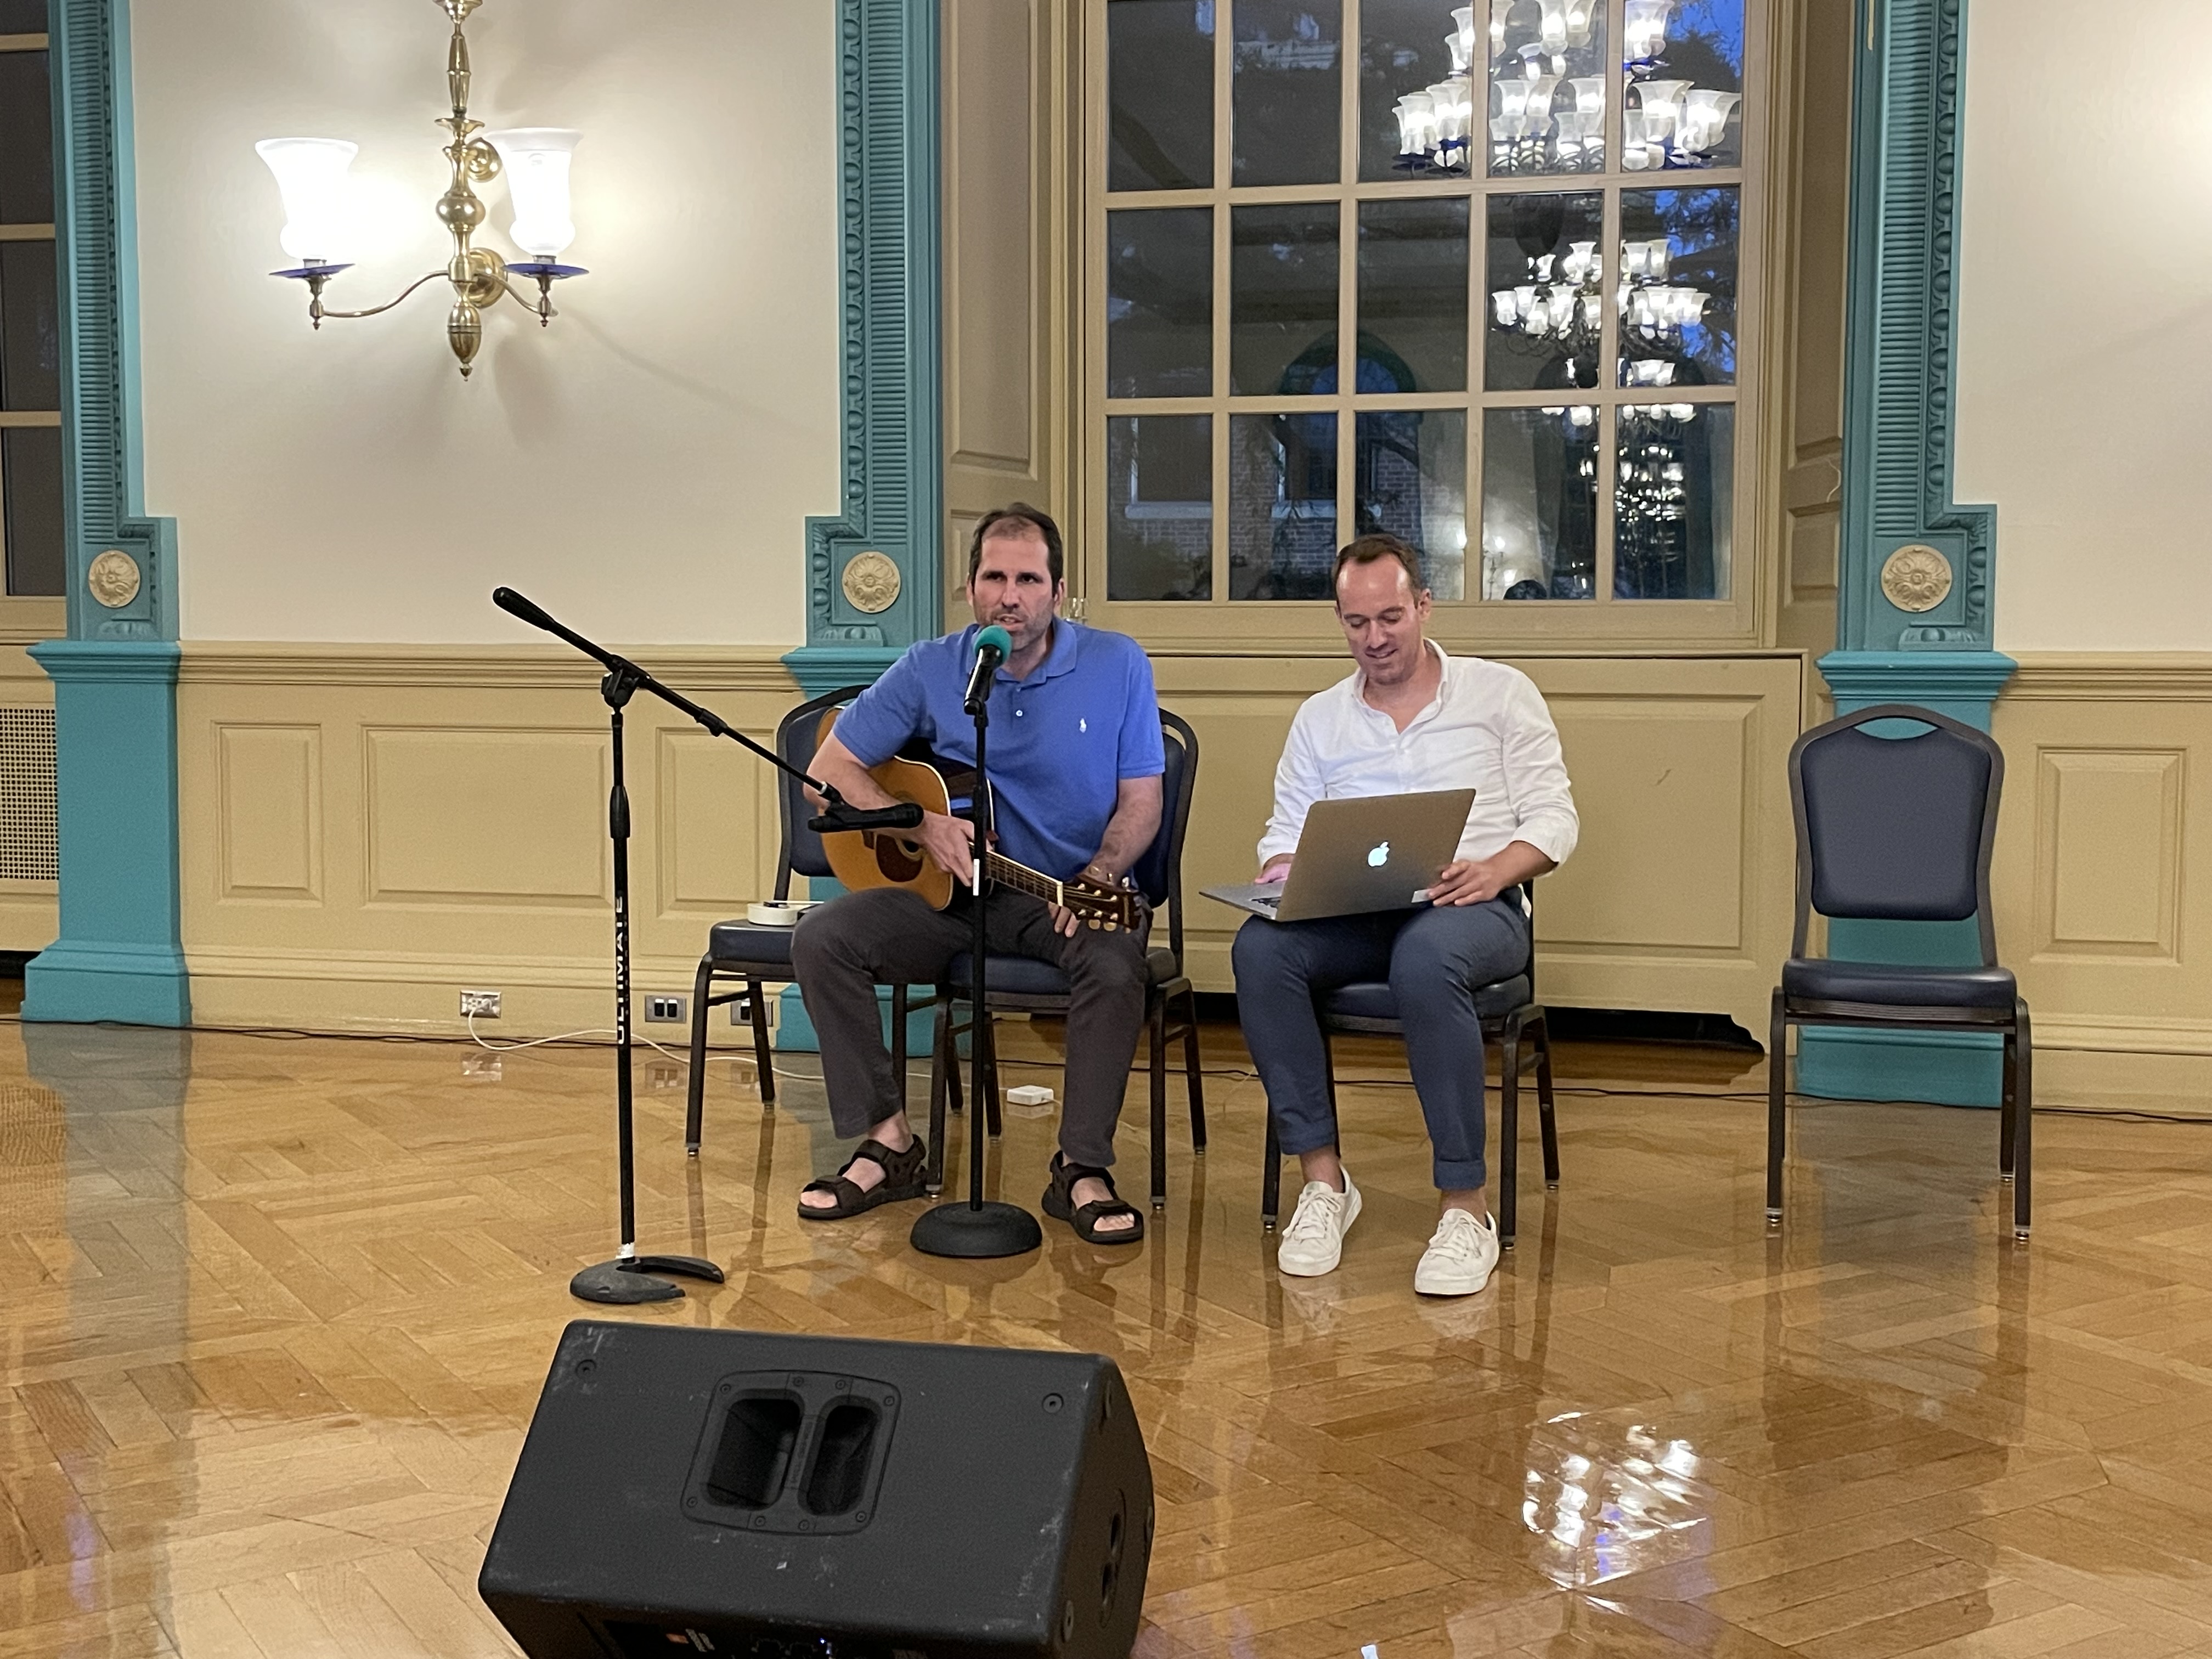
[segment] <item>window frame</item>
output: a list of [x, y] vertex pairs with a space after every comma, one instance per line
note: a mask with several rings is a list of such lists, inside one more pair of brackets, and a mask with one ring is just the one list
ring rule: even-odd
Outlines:
[[[6, 545], [5, 478], [0, 477], [0, 643], [28, 643], [66, 633], [66, 594], [21, 595], [5, 592]], [[63, 414], [58, 406], [52, 410], [0, 410], [0, 429], [24, 428], [61, 428]], [[59, 255], [56, 223], [42, 224], [0, 224], [0, 242], [44, 241]], [[49, 33], [0, 34], [0, 52], [46, 52], [50, 80], [52, 73], [52, 45]], [[58, 206], [62, 191], [58, 175], [55, 193]], [[66, 584], [67, 559], [63, 562]], [[58, 175], [58, 149], [55, 161]]]
[[[1770, 329], [1768, 296], [1779, 274], [1779, 217], [1772, 205], [1776, 135], [1788, 131], [1776, 37], [1785, 34], [1784, 0], [1746, 0], [1741, 167], [1650, 173], [1621, 170], [1620, 82], [1607, 98], [1607, 172], [1532, 176], [1359, 181], [1360, 0], [1341, 0], [1339, 181], [1322, 185], [1232, 186], [1234, 0], [1215, 0], [1213, 181], [1203, 189], [1107, 191], [1107, 0], [1084, 0], [1081, 349], [1076, 490], [1081, 536], [1069, 583], [1087, 619], [1163, 646], [1214, 646], [1231, 634], [1237, 653], [1341, 647], [1328, 600], [1228, 599], [1228, 416], [1284, 410], [1281, 397], [1229, 395], [1230, 210], [1244, 205], [1339, 204], [1339, 339], [1356, 334], [1358, 204], [1366, 201], [1442, 198], [1469, 200], [1468, 388], [1460, 392], [1401, 394], [1343, 392], [1297, 399], [1297, 411], [1337, 416], [1339, 510], [1354, 489], [1352, 416], [1372, 410], [1446, 407], [1467, 411], [1468, 589], [1479, 592], [1483, 410], [1562, 403], [1559, 391], [1486, 392], [1481, 386], [1487, 308], [1483, 271], [1487, 198], [1511, 193], [1601, 192], [1603, 199], [1607, 293], [1618, 283], [1621, 193], [1730, 185], [1738, 188], [1737, 371], [1733, 386], [1668, 388], [1666, 402], [1732, 402], [1735, 413], [1729, 597], [1720, 600], [1613, 599], [1613, 489], [1600, 487], [1600, 593], [1590, 600], [1437, 600], [1430, 631], [1449, 648], [1632, 647], [1641, 650], [1739, 648], [1771, 644], [1783, 539], [1772, 455], [1778, 380], [1784, 356]], [[1204, 398], [1111, 398], [1105, 397], [1108, 211], [1174, 205], [1212, 210], [1212, 394]], [[1212, 449], [1212, 599], [1204, 601], [1115, 601], [1108, 596], [1104, 465], [1109, 417], [1144, 413], [1211, 415], [1217, 424]], [[1620, 405], [1656, 402], [1653, 390], [1601, 385], [1583, 399], [1602, 408], [1601, 482]], [[1606, 0], [1608, 56], [1616, 58], [1626, 0]], [[1613, 362], [1619, 321], [1608, 301], [1599, 361]], [[1477, 36], [1486, 31], [1489, 6], [1476, 4]], [[1438, 4], [1438, 34], [1449, 26], [1449, 6]]]

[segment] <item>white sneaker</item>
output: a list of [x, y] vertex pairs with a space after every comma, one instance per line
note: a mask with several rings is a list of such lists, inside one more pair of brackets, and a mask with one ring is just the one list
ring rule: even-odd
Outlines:
[[1340, 1193], [1322, 1182], [1310, 1182], [1302, 1188], [1292, 1218], [1284, 1231], [1278, 1249], [1278, 1267], [1285, 1273], [1304, 1278], [1328, 1273], [1339, 1265], [1344, 1236], [1360, 1212], [1362, 1200], [1346, 1173], [1344, 1191]]
[[1493, 1218], [1478, 1218], [1464, 1210], [1449, 1209], [1443, 1212], [1438, 1226], [1416, 1269], [1413, 1288], [1420, 1294], [1444, 1297], [1468, 1296], [1484, 1290], [1499, 1258], [1500, 1247]]

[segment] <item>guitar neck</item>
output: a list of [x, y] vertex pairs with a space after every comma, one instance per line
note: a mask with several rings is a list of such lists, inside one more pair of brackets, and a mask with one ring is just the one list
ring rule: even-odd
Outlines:
[[1055, 904], [1063, 903], [1065, 899], [1064, 884], [1036, 871], [996, 853], [987, 854], [986, 874], [991, 880]]

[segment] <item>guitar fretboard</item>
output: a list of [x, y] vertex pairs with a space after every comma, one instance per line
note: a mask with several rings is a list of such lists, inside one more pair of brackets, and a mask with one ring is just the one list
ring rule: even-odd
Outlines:
[[1063, 902], [1063, 884], [1000, 854], [993, 853], [987, 855], [986, 874], [994, 881], [1054, 903]]

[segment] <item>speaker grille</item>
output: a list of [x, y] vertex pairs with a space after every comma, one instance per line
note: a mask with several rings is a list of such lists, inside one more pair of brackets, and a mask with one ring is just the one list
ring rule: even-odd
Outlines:
[[49, 707], [0, 707], [0, 879], [54, 881], [59, 878], [54, 710]]

